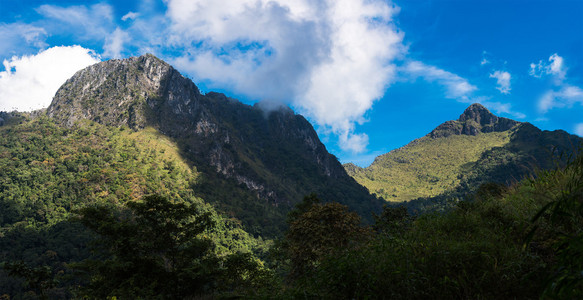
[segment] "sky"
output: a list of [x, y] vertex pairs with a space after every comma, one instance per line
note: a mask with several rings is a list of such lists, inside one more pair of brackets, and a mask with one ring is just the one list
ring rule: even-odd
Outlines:
[[311, 122], [329, 151], [343, 163], [352, 162], [365, 168], [375, 157], [425, 135], [441, 123], [456, 119], [472, 103], [481, 103], [497, 115], [533, 124], [544, 130], [563, 130], [583, 137], [583, 0], [211, 0], [129, 0], [125, 1], [33, 0], [0, 0], [0, 111], [28, 111], [47, 107], [58, 88], [78, 70], [100, 61], [124, 58], [151, 53], [168, 62], [196, 84], [203, 92], [218, 91], [248, 104], [267, 101], [288, 105]]

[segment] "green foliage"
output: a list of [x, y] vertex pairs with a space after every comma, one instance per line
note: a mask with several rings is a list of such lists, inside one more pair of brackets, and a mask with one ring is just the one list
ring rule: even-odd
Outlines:
[[3, 267], [5, 271], [7, 271], [9, 276], [17, 276], [25, 279], [27, 287], [31, 289], [34, 294], [39, 296], [42, 299], [47, 299], [46, 291], [55, 287], [56, 287], [57, 283], [49, 266], [33, 267], [28, 266], [22, 261], [4, 263]]
[[556, 256], [556, 262], [548, 279], [544, 296], [559, 299], [574, 299], [583, 297], [583, 157], [581, 148], [578, 155], [562, 170], [557, 170], [549, 172], [543, 172], [538, 180], [533, 182], [536, 196], [551, 200], [532, 218], [536, 225], [532, 232], [538, 234], [530, 237], [531, 246], [543, 243], [549, 245]]
[[482, 153], [495, 147], [502, 147], [510, 141], [510, 132], [492, 132], [490, 133], [483, 133], [476, 136], [464, 135], [453, 135], [439, 138], [423, 137], [402, 148], [390, 152], [376, 158], [372, 165], [364, 169], [351, 168], [352, 176], [361, 184], [367, 187], [371, 193], [374, 193], [388, 201], [401, 202], [423, 197], [436, 196], [453, 189], [461, 184], [461, 174], [467, 172], [480, 158]]
[[557, 160], [552, 159], [562, 152], [570, 153], [574, 150], [573, 146], [581, 142], [580, 138], [562, 131], [542, 131], [527, 123], [523, 123], [507, 131], [480, 133], [476, 135], [450, 135], [443, 137], [434, 137], [426, 136], [412, 142], [406, 146], [378, 157], [372, 165], [365, 169], [345, 166], [348, 172], [360, 183], [386, 200], [398, 202], [410, 201], [404, 204], [410, 211], [423, 212], [446, 211], [478, 189], [480, 185], [487, 183], [510, 185], [534, 175], [537, 169], [550, 169], [565, 165], [565, 158]]
[[[378, 298], [403, 299], [529, 299], [539, 298], [574, 299], [581, 298], [583, 289], [583, 247], [582, 243], [583, 213], [583, 156], [579, 155], [568, 166], [551, 171], [542, 171], [533, 179], [512, 187], [491, 183], [481, 185], [470, 201], [461, 202], [452, 210], [446, 213], [426, 214], [411, 219], [404, 207], [396, 208], [389, 206], [376, 218], [375, 235], [366, 239], [355, 239], [353, 245], [344, 251], [332, 251], [317, 257], [317, 263], [310, 264], [310, 271], [302, 273], [291, 282], [291, 287], [282, 293], [292, 298], [306, 296], [325, 299], [374, 299]], [[306, 251], [301, 258], [309, 258], [311, 253]]]
[[291, 263], [291, 277], [299, 277], [304, 275], [319, 265], [323, 258], [339, 251], [345, 251], [351, 247], [358, 241], [366, 237], [369, 231], [362, 227], [360, 217], [355, 212], [349, 212], [347, 207], [338, 203], [332, 203], [318, 204], [319, 200], [313, 195], [304, 198], [304, 202], [298, 205], [297, 212], [291, 214], [289, 229], [285, 237], [285, 248]]
[[374, 215], [375, 223], [373, 227], [375, 231], [389, 235], [400, 235], [407, 231], [411, 224], [414, 219], [408, 212], [405, 206], [392, 207], [387, 205], [385, 205], [380, 215]]
[[[32, 120], [22, 117], [19, 123], [0, 126], [0, 262], [23, 262], [31, 268], [51, 267], [53, 276], [58, 279], [58, 286], [50, 290], [51, 297], [61, 298], [70, 295], [66, 288], [81, 284], [70, 273], [66, 265], [91, 257], [87, 245], [94, 235], [82, 226], [68, 221], [72, 210], [95, 205], [115, 208], [136, 200], [147, 194], [156, 193], [174, 200], [178, 203], [191, 203], [211, 214], [212, 222], [217, 225], [206, 233], [216, 244], [213, 251], [220, 255], [241, 252], [260, 252], [267, 247], [267, 241], [250, 236], [242, 227], [238, 220], [219, 215], [212, 207], [196, 196], [192, 187], [200, 178], [198, 171], [184, 160], [172, 141], [150, 128], [136, 132], [121, 128], [117, 129], [86, 121], [77, 127], [67, 128], [56, 126], [53, 121], [43, 117]], [[0, 270], [0, 290], [14, 297], [34, 290], [24, 286], [24, 281], [9, 277], [6, 271]]]
[[195, 205], [188, 205], [184, 203], [172, 203], [165, 198], [155, 195], [144, 197], [143, 202], [131, 202], [126, 205], [130, 211], [117, 212], [105, 206], [87, 207], [79, 210], [80, 222], [99, 235], [95, 249], [104, 258], [97, 260], [87, 260], [77, 264], [74, 268], [84, 271], [89, 277], [89, 283], [82, 291], [83, 296], [100, 298], [117, 297], [124, 299], [147, 298], [167, 298], [174, 299], [211, 294], [221, 287], [232, 290], [245, 284], [254, 284], [265, 276], [259, 264], [250, 254], [236, 254], [221, 258], [213, 251], [214, 245], [209, 236], [204, 234], [213, 226], [211, 213], [202, 211]]

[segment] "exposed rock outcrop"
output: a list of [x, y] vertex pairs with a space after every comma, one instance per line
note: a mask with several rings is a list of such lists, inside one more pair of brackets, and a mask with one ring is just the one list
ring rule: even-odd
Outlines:
[[476, 103], [469, 106], [460, 116], [458, 120], [448, 121], [440, 125], [431, 132], [428, 135], [433, 138], [446, 137], [452, 135], [477, 135], [481, 133], [494, 132], [501, 132], [509, 130], [522, 123], [514, 120], [501, 117], [497, 117], [481, 104]]
[[[316, 192], [325, 200], [332, 200], [347, 204], [367, 218], [372, 211], [378, 211], [382, 202], [372, 196], [349, 176], [335, 157], [327, 152], [310, 123], [304, 118], [285, 106], [271, 104], [250, 106], [219, 93], [211, 92], [203, 95], [191, 80], [183, 76], [171, 66], [152, 55], [148, 54], [139, 57], [101, 62], [78, 72], [59, 89], [47, 112], [48, 115], [65, 126], [72, 126], [80, 120], [89, 120], [112, 126], [127, 126], [137, 131], [149, 125], [175, 140], [186, 159], [194, 163], [198, 169], [208, 174], [207, 178], [221, 178], [235, 182], [240, 187], [244, 187], [259, 199], [266, 200], [276, 206], [292, 207], [307, 194]], [[227, 199], [215, 201], [236, 201]]]

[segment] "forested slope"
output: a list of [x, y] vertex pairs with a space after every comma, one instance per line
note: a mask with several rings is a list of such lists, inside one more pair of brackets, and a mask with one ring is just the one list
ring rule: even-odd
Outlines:
[[[14, 116], [9, 124], [0, 127], [0, 261], [22, 261], [31, 266], [51, 266], [52, 273], [67, 272], [66, 264], [91, 257], [87, 244], [94, 236], [78, 223], [70, 222], [70, 218], [76, 215], [75, 211], [83, 207], [102, 205], [115, 209], [123, 207], [126, 203], [141, 200], [143, 196], [151, 194], [161, 195], [177, 203], [190, 203], [211, 214], [216, 226], [209, 234], [217, 246], [216, 252], [225, 253], [259, 251], [266, 244], [260, 239], [256, 239], [241, 228], [239, 221], [222, 216], [210, 205], [196, 195], [192, 188], [199, 180], [199, 173], [178, 154], [176, 146], [167, 138], [150, 129], [135, 132], [122, 128], [112, 128], [89, 121], [84, 122], [75, 127], [64, 128], [45, 117], [31, 120], [23, 116]], [[22, 285], [2, 272], [0, 276], [0, 290], [10, 293], [23, 289]]]

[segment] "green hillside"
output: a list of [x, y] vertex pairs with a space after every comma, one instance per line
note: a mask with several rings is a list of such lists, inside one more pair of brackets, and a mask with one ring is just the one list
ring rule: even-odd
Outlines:
[[409, 208], [417, 211], [443, 209], [458, 201], [462, 200], [482, 184], [491, 182], [509, 185], [533, 174], [536, 169], [549, 169], [556, 166], [556, 162], [550, 159], [564, 153], [571, 153], [583, 139], [562, 131], [542, 131], [530, 124], [497, 117], [480, 104], [471, 104], [457, 120], [445, 122], [425, 136], [414, 141], [403, 147], [380, 156], [367, 168], [361, 168], [352, 164], [344, 165], [347, 172], [372, 193], [390, 202], [407, 202]]
[[372, 222], [371, 213], [380, 211], [383, 203], [348, 175], [336, 158], [328, 152], [310, 123], [305, 118], [286, 107], [263, 107], [261, 103], [251, 106], [216, 92], [201, 93], [196, 85], [167, 63], [150, 54], [141, 56], [101, 62], [79, 71], [58, 90], [45, 114], [62, 127], [70, 127], [79, 122], [90, 121], [118, 128], [129, 128], [141, 143], [140, 135], [164, 137], [165, 142], [176, 146], [173, 153], [182, 157], [179, 161], [184, 161], [199, 172], [198, 180], [189, 187], [224, 214], [239, 219], [249, 233], [272, 238], [281, 235], [286, 226], [284, 217], [306, 194], [317, 193], [324, 201], [336, 201], [347, 205], [359, 213], [368, 223]]
[[491, 132], [475, 136], [461, 135], [452, 135], [444, 138], [434, 139], [427, 137], [423, 137], [404, 147], [378, 157], [370, 167], [354, 169], [349, 174], [355, 178], [359, 183], [367, 187], [369, 191], [389, 201], [396, 202], [401, 202], [423, 197], [433, 197], [452, 190], [460, 185], [462, 177], [460, 175], [468, 171], [481, 157], [484, 152], [495, 147], [502, 147], [510, 142], [510, 132]]
[[[115, 210], [122, 209], [127, 203], [139, 201], [146, 195], [155, 194], [171, 199], [175, 203], [188, 203], [211, 215], [215, 227], [206, 233], [216, 245], [215, 251], [222, 255], [238, 252], [251, 252], [260, 253], [267, 245], [261, 238], [257, 239], [245, 232], [238, 220], [220, 214], [196, 194], [191, 188], [197, 184], [200, 174], [181, 158], [174, 143], [151, 128], [136, 132], [127, 129], [107, 127], [87, 120], [77, 127], [62, 128], [46, 117], [31, 120], [24, 116], [16, 115], [9, 124], [0, 127], [0, 262], [21, 261], [32, 267], [49, 266], [55, 274], [60, 272], [71, 273], [66, 265], [91, 257], [88, 246], [94, 235], [78, 223], [70, 221], [77, 210], [85, 207], [104, 206]], [[0, 271], [0, 291], [17, 294], [24, 289], [23, 282]], [[63, 284], [72, 284], [67, 278]]]
[[[293, 223], [288, 238], [292, 244], [289, 251], [314, 254], [310, 260], [292, 257], [292, 265], [312, 266], [312, 270], [303, 272], [296, 278], [289, 294], [298, 297], [306, 295], [319, 299], [375, 299], [379, 298], [402, 299], [581, 299], [583, 295], [583, 243], [583, 155], [574, 158], [575, 152], [569, 152], [570, 162], [563, 168], [537, 172], [537, 179], [525, 180], [510, 187], [494, 184], [482, 185], [475, 194], [445, 213], [410, 216], [404, 207], [386, 207], [366, 238], [355, 229], [345, 225], [329, 231], [316, 241], [303, 239], [295, 240], [295, 233], [311, 225], [317, 233], [332, 220], [329, 211], [333, 208], [316, 204]], [[338, 237], [334, 240], [325, 239], [342, 231], [342, 238], [350, 241], [342, 247], [332, 247], [333, 243], [343, 239]], [[349, 225], [352, 215], [344, 214], [335, 218]], [[320, 219], [313, 216], [318, 211]], [[328, 223], [319, 223], [324, 218]], [[321, 248], [329, 250], [322, 253]]]

